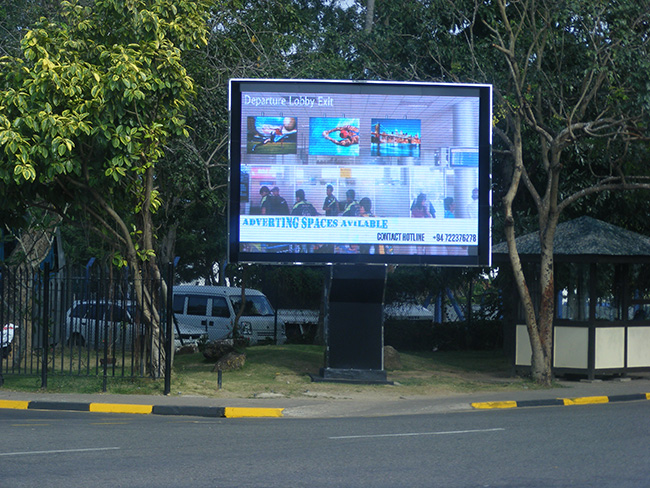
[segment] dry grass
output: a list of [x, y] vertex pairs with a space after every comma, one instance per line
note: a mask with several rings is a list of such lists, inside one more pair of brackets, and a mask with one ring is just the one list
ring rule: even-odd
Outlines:
[[[359, 396], [393, 398], [429, 395], [448, 395], [482, 391], [498, 391], [536, 388], [535, 384], [529, 380], [509, 376], [509, 363], [502, 353], [495, 351], [473, 351], [400, 353], [401, 368], [387, 371], [388, 378], [394, 385], [367, 385], [312, 382], [309, 374], [317, 374], [324, 363], [324, 349], [318, 346], [300, 345], [260, 346], [246, 348], [246, 365], [241, 370], [222, 372], [222, 388], [218, 389], [218, 375], [213, 371], [213, 363], [206, 360], [201, 353], [176, 356], [172, 377], [172, 395], [196, 395], [220, 398], [249, 398], [269, 396], [296, 397], [306, 396], [342, 398]], [[48, 391], [66, 393], [90, 393], [102, 391], [102, 375], [87, 377], [53, 372], [48, 377]], [[162, 394], [163, 380], [154, 381], [144, 378], [108, 378], [108, 393], [127, 394]], [[5, 375], [5, 389], [33, 391], [40, 387], [40, 378]]]
[[429, 353], [400, 353], [401, 369], [387, 371], [389, 380], [394, 385], [366, 385], [312, 382], [309, 374], [317, 374], [324, 361], [323, 347], [299, 345], [281, 346], [261, 346], [248, 348], [246, 365], [239, 371], [222, 372], [222, 389], [217, 389], [217, 373], [212, 372], [212, 365], [199, 354], [176, 357], [172, 382], [174, 394], [210, 396], [228, 398], [249, 398], [267, 395], [280, 395], [286, 397], [307, 396], [321, 396], [342, 397], [363, 395], [391, 397], [465, 393], [476, 391], [495, 391], [530, 388], [535, 386], [526, 379], [508, 377], [509, 367], [507, 360], [500, 352], [484, 351], [433, 352]]

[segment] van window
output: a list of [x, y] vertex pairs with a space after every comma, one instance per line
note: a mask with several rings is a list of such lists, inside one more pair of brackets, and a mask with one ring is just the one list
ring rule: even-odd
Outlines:
[[190, 315], [207, 316], [207, 307], [208, 297], [202, 296], [188, 296], [187, 314]]
[[174, 295], [173, 300], [173, 309], [174, 313], [181, 314], [185, 311], [184, 310], [185, 295]]
[[[265, 296], [247, 296], [244, 311], [242, 315], [247, 316], [270, 316], [274, 315], [273, 309]], [[241, 305], [241, 296], [234, 296], [230, 298], [236, 314], [238, 313]]]
[[225, 297], [212, 297], [212, 317], [221, 317], [230, 318], [230, 311], [227, 304]]
[[104, 305], [105, 307], [105, 319], [114, 322], [124, 322], [128, 320], [128, 316], [125, 310], [121, 306], [109, 303]]
[[71, 318], [94, 318], [96, 315], [96, 309], [94, 304], [80, 303], [74, 307], [71, 313]]

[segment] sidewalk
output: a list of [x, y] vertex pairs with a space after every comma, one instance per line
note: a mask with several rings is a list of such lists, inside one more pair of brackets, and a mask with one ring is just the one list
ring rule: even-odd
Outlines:
[[513, 391], [507, 392], [471, 393], [462, 395], [418, 396], [401, 397], [397, 400], [351, 394], [339, 397], [332, 395], [317, 395], [312, 397], [232, 399], [224, 399], [195, 396], [164, 396], [85, 394], [66, 394], [8, 391], [0, 388], [0, 411], [4, 408], [51, 410], [62, 410], [167, 415], [185, 415], [211, 417], [266, 417], [311, 418], [405, 415], [467, 411], [483, 409], [555, 406], [569, 406], [579, 404], [650, 400], [650, 373], [634, 374], [627, 378], [589, 382], [583, 381], [558, 381], [556, 387], [550, 389]]

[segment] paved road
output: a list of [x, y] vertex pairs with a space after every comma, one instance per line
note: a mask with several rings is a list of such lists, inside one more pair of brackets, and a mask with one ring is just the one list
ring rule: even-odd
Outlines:
[[89, 487], [93, 486], [174, 487], [417, 487], [640, 487], [647, 486], [650, 478], [650, 401], [631, 401], [613, 404], [456, 412], [436, 414], [356, 418], [298, 419], [237, 419], [22, 410], [0, 410], [0, 487]]

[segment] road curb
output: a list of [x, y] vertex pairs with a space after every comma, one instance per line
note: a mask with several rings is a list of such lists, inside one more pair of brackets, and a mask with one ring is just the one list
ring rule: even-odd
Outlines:
[[611, 403], [629, 401], [650, 400], [650, 393], [641, 393], [637, 394], [633, 394], [606, 396], [592, 396], [586, 397], [564, 398], [517, 401], [474, 402], [470, 404], [474, 409], [500, 409], [547, 406], [565, 406], [594, 404]]
[[249, 417], [264, 418], [273, 418], [282, 417], [284, 408], [223, 407], [187, 406], [124, 404], [87, 402], [68, 402], [32, 401], [0, 400], [0, 409], [72, 411], [80, 411], [103, 413], [143, 414], [211, 417], [222, 418], [245, 418]]

